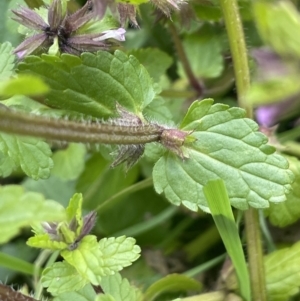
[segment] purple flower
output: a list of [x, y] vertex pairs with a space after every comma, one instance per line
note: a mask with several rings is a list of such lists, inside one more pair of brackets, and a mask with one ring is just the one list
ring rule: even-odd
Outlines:
[[79, 32], [82, 27], [92, 20], [99, 21], [95, 19], [95, 12], [93, 9], [92, 0], [88, 0], [83, 7], [73, 14], [69, 14], [63, 11], [61, 0], [53, 0], [48, 9], [47, 22], [35, 11], [28, 8], [22, 7], [18, 10], [13, 10], [14, 15], [13, 19], [28, 28], [37, 32], [35, 34], [25, 39], [13, 52], [21, 59], [26, 56], [37, 51], [46, 49], [56, 53], [69, 53], [77, 55], [85, 51], [90, 51], [107, 50], [113, 43], [107, 39], [114, 39], [120, 41], [125, 41], [125, 31], [123, 28], [107, 30], [103, 32], [85, 34]]
[[272, 127], [284, 119], [298, 113], [299, 111], [299, 93], [291, 90], [290, 94], [288, 89], [287, 94], [280, 99], [269, 87], [268, 84], [274, 80], [283, 80], [297, 74], [297, 65], [285, 60], [268, 48], [260, 48], [252, 51], [252, 54], [257, 63], [256, 82], [266, 89], [264, 93], [270, 97], [274, 96], [276, 102], [260, 106], [256, 110], [256, 119], [259, 124], [264, 127]]
[[280, 57], [280, 56], [271, 50], [267, 48], [258, 48], [251, 51], [252, 56], [253, 56], [257, 63], [258, 70], [256, 79], [261, 81], [263, 80], [267, 80], [271, 78], [287, 75], [289, 71], [288, 67]]
[[[75, 248], [82, 239], [84, 237], [89, 234], [95, 225], [97, 217], [97, 213], [95, 211], [91, 211], [91, 212], [84, 216], [83, 219], [83, 224], [81, 230], [79, 234], [71, 245], [71, 248]], [[50, 223], [44, 222], [43, 221], [42, 226], [44, 230], [49, 236], [52, 240], [57, 241], [64, 241], [64, 239], [59, 231], [60, 223], [52, 222]], [[68, 225], [69, 230], [70, 230], [75, 233], [77, 231], [78, 225], [77, 221], [74, 217]]]
[[121, 41], [125, 41], [125, 29], [121, 28], [114, 30], [109, 30], [102, 32], [103, 35], [94, 39], [94, 41], [102, 41], [106, 39], [112, 38]]
[[260, 107], [256, 109], [256, 119], [259, 124], [266, 127], [271, 127], [277, 124], [282, 120], [291, 116], [299, 112], [299, 106], [298, 102], [299, 98], [299, 95], [295, 95], [284, 100], [283, 101], [268, 105], [260, 106]]

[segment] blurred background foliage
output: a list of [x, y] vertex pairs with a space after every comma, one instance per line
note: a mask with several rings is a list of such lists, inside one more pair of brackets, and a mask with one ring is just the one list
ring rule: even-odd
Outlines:
[[[181, 273], [188, 272], [202, 282], [205, 291], [226, 287], [230, 290], [236, 286], [228, 280], [224, 281], [228, 272], [228, 263], [222, 261], [225, 250], [211, 216], [201, 212], [193, 213], [182, 207], [175, 207], [154, 192], [150, 176], [153, 165], [158, 156], [150, 146], [146, 148], [147, 155], [125, 175], [123, 166], [111, 169], [106, 155], [111, 151], [105, 148], [100, 153], [91, 151], [80, 145], [71, 144], [63, 147], [53, 147], [54, 167], [48, 179], [38, 181], [25, 177], [21, 170], [16, 170], [8, 177], [0, 179], [2, 185], [16, 183], [20, 184], [27, 190], [42, 193], [46, 198], [55, 200], [66, 206], [70, 197], [76, 192], [83, 193], [85, 211], [95, 209], [98, 213], [98, 219], [93, 233], [99, 237], [125, 235], [135, 237], [142, 250], [142, 257], [130, 267], [125, 269], [123, 274], [138, 286], [146, 288], [155, 281], [171, 273]], [[156, 84], [159, 94], [152, 108], [148, 109], [147, 117], [170, 124], [179, 123], [192, 101], [208, 97], [231, 106], [237, 106], [232, 60], [220, 8], [216, 0], [194, 0], [188, 2], [188, 11], [175, 12], [170, 20], [157, 14], [151, 3], [140, 4], [137, 18], [140, 28], [128, 26], [126, 36], [126, 42], [121, 46], [122, 50], [137, 57], [146, 68]], [[252, 84], [247, 100], [255, 105], [255, 116], [263, 131], [278, 150], [294, 157], [288, 157], [297, 178], [295, 190], [287, 204], [273, 205], [260, 217], [264, 232], [266, 249], [270, 250], [291, 245], [300, 239], [298, 230], [300, 214], [298, 181], [300, 167], [298, 159], [300, 155], [299, 83], [300, 73], [300, 16], [295, 3], [285, 1], [273, 2], [254, 2], [247, 0], [239, 0], [249, 54]], [[34, 5], [40, 3], [28, 0], [1, 0], [0, 5], [0, 43], [8, 41], [15, 47], [25, 38], [18, 33], [18, 24], [11, 19], [11, 10], [27, 3]], [[31, 235], [29, 229], [25, 229], [8, 244], [0, 246], [2, 252], [32, 263], [39, 253], [26, 246], [25, 241]], [[31, 285], [30, 276], [0, 265], [0, 280], [7, 283], [15, 283]], [[163, 294], [155, 299], [161, 301], [187, 295], [184, 289], [180, 292]], [[74, 10], [84, 4], [84, 0], [78, 2], [70, 0], [70, 9]], [[285, 220], [281, 214], [280, 210], [286, 211]], [[243, 237], [243, 224], [239, 230]], [[269, 214], [270, 220], [264, 218]]]

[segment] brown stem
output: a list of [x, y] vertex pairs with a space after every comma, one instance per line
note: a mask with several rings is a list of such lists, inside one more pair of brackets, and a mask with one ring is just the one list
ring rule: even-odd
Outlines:
[[173, 39], [176, 49], [178, 56], [182, 64], [186, 74], [189, 80], [190, 84], [197, 93], [197, 97], [201, 97], [203, 94], [203, 88], [199, 81], [196, 77], [193, 72], [189, 61], [187, 57], [181, 41], [178, 35], [176, 28], [172, 22], [169, 22], [169, 26]]

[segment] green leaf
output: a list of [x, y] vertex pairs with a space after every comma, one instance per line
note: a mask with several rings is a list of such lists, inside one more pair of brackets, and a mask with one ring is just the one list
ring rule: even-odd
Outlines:
[[36, 234], [35, 236], [31, 237], [27, 240], [27, 244], [28, 246], [37, 248], [53, 250], [62, 250], [67, 248], [68, 246], [65, 242], [61, 241], [57, 241], [52, 239], [51, 238], [48, 234], [44, 233], [46, 234]]
[[52, 174], [64, 180], [72, 180], [77, 179], [79, 175], [80, 175], [84, 168], [85, 163], [85, 159], [84, 157], [86, 153], [86, 149], [84, 145], [71, 143], [67, 149], [61, 150], [55, 152], [52, 158], [54, 163], [54, 166], [52, 170]]
[[49, 292], [53, 295], [58, 295], [67, 292], [77, 291], [83, 288], [88, 283], [87, 279], [86, 279], [79, 275], [74, 267], [65, 262], [57, 262], [52, 265], [44, 270], [42, 276], [41, 281], [43, 285], [47, 290]]
[[94, 285], [100, 285], [103, 276], [111, 275], [125, 267], [130, 265], [139, 257], [140, 249], [139, 247], [135, 245], [135, 240], [132, 238], [127, 238], [124, 236], [116, 238], [107, 238], [100, 240], [99, 244], [98, 244], [95, 236], [87, 235], [80, 242], [75, 250], [64, 250], [60, 253], [66, 261], [73, 266], [81, 276], [89, 280]]
[[282, 249], [274, 252], [270, 254], [265, 257], [265, 269], [267, 286], [268, 300], [277, 301], [286, 301], [292, 296], [299, 292], [300, 282], [300, 272], [299, 268], [300, 262], [300, 241], [291, 247]]
[[127, 279], [121, 277], [121, 276], [118, 272], [113, 275], [107, 276], [102, 279], [101, 283], [101, 287], [106, 295], [110, 295], [115, 301], [136, 301], [140, 300], [139, 297], [139, 293], [136, 287], [131, 286]]
[[81, 240], [76, 249], [71, 251], [69, 250], [63, 250], [61, 253], [62, 257], [71, 265], [73, 266], [82, 277], [88, 280], [94, 285], [98, 285], [101, 283], [101, 279], [105, 274], [103, 266], [103, 255], [98, 245], [96, 236], [91, 235], [87, 235]]
[[42, 81], [39, 77], [31, 75], [21, 75], [17, 77], [9, 79], [0, 83], [0, 95], [4, 96], [5, 97], [10, 97], [14, 95], [23, 95], [36, 96], [44, 94], [48, 92], [49, 90], [48, 86]]
[[13, 185], [9, 185], [4, 187], [0, 187], [0, 226], [1, 230], [0, 243], [4, 243], [8, 241], [13, 237], [16, 236], [23, 227], [29, 227], [33, 222], [56, 221], [60, 221], [65, 219], [65, 212], [63, 207], [59, 204], [50, 200], [45, 200], [41, 194], [29, 192], [25, 192], [21, 186]]
[[[200, 31], [194, 34], [188, 36], [184, 39], [183, 44], [187, 57], [191, 59], [190, 64], [193, 71], [195, 75], [199, 78], [214, 78], [219, 76], [222, 72], [224, 67], [221, 44], [215, 29], [210, 25], [207, 24], [202, 27]], [[186, 76], [181, 63], [179, 63], [179, 69], [178, 71], [181, 77], [186, 78]]]
[[51, 152], [50, 148], [48, 144], [40, 140], [33, 138], [26, 137], [22, 137], [0, 133], [0, 164], [0, 171], [0, 175], [4, 176], [8, 176], [13, 170], [20, 166], [25, 173], [27, 175], [31, 177], [36, 180], [40, 178], [43, 179], [48, 178], [50, 174], [50, 170], [53, 166], [53, 162], [51, 158]]
[[99, 296], [98, 294], [95, 300], [96, 301], [117, 301], [110, 295], [106, 295], [100, 294]]
[[81, 218], [82, 220], [82, 201], [83, 203], [82, 195], [78, 193], [75, 193], [70, 200], [68, 207], [66, 209], [67, 217], [67, 221], [70, 222], [74, 219], [75, 219], [77, 223]]
[[195, 291], [195, 290], [199, 291], [201, 289], [202, 285], [197, 281], [184, 275], [176, 274], [170, 274], [152, 284], [146, 291], [144, 296], [145, 300], [150, 301], [154, 300], [160, 295], [167, 292], [185, 292], [191, 290]]
[[[195, 129], [198, 127], [199, 123], [201, 123], [201, 118], [208, 114], [210, 109], [211, 109], [213, 103], [213, 99], [209, 98], [206, 99], [202, 101], [194, 101], [189, 108], [183, 120], [180, 125], [180, 128]], [[224, 105], [224, 109], [228, 108], [226, 107], [228, 106]]]
[[12, 53], [13, 49], [12, 45], [8, 42], [6, 42], [0, 45], [0, 82], [7, 79], [13, 75], [15, 57]]
[[[66, 208], [67, 218], [69, 225], [63, 225], [60, 229], [61, 232], [66, 242], [71, 243], [75, 242], [75, 237], [77, 237], [80, 235], [83, 225], [82, 209], [82, 205], [83, 199], [81, 194], [75, 193], [70, 200], [68, 207]], [[71, 228], [70, 224], [73, 224]]]
[[270, 204], [270, 207], [266, 211], [266, 213], [269, 218], [271, 223], [276, 226], [284, 227], [293, 223], [297, 221], [300, 217], [300, 210], [299, 206], [300, 196], [300, 163], [298, 159], [293, 157], [285, 156], [289, 160], [290, 170], [295, 174], [295, 180], [292, 185], [292, 190], [287, 196], [287, 201], [277, 204]]
[[258, 1], [253, 4], [253, 9], [256, 25], [260, 35], [266, 44], [272, 47], [277, 53], [288, 57], [291, 56], [298, 58], [300, 57], [300, 40], [297, 33], [300, 31], [300, 16], [296, 7], [291, 2], [283, 1], [276, 2], [262, 1]]
[[158, 49], [154, 48], [146, 48], [142, 49], [130, 50], [128, 54], [132, 55], [137, 58], [142, 65], [146, 68], [149, 74], [154, 80], [155, 82], [159, 82], [160, 78], [167, 70], [172, 64], [173, 60], [172, 59], [169, 55], [162, 51]]
[[41, 58], [33, 56], [26, 58], [24, 63], [19, 64], [20, 73], [28, 73], [40, 76], [51, 89], [44, 103], [52, 107], [74, 111], [101, 118], [107, 118], [116, 115], [116, 102], [141, 117], [141, 112], [153, 99], [155, 95], [151, 78], [144, 67], [132, 56], [129, 57], [121, 51], [116, 51], [114, 55], [107, 52], [98, 52], [97, 54], [83, 53], [80, 57], [64, 54], [60, 57], [44, 55]]
[[222, 104], [212, 105], [212, 99], [193, 103], [182, 123], [182, 129], [193, 131], [191, 135], [196, 141], [185, 146], [184, 151], [188, 157], [184, 160], [169, 152], [164, 155], [154, 166], [153, 177], [155, 189], [159, 193], [164, 192], [167, 198], [175, 205], [183, 204], [191, 210], [197, 211], [198, 207], [205, 211], [209, 210], [203, 194], [203, 187], [209, 180], [223, 179], [227, 188], [231, 203], [234, 207], [245, 210], [250, 206], [257, 208], [268, 208], [270, 202], [278, 203], [286, 200], [286, 195], [291, 189], [291, 183], [294, 177], [292, 173], [288, 168], [288, 163], [285, 158], [275, 153], [275, 149], [267, 144], [267, 139], [262, 133], [258, 132], [258, 125], [252, 120], [245, 118], [245, 111], [239, 108], [231, 108]]
[[96, 294], [94, 288], [93, 289], [92, 285], [88, 284], [83, 288], [78, 291], [73, 291], [60, 294], [53, 299], [53, 301], [75, 301], [73, 300], [80, 301], [94, 301], [96, 296]]
[[120, 271], [125, 267], [130, 265], [140, 257], [140, 253], [141, 251], [140, 247], [135, 244], [136, 240], [134, 238], [123, 236], [121, 236], [116, 238], [112, 237], [108, 238], [104, 238], [99, 241], [99, 247], [102, 253], [103, 265], [104, 270], [106, 275], [112, 274], [116, 271]]
[[240, 292], [243, 299], [250, 301], [251, 299], [251, 295], [250, 280], [247, 266], [237, 226], [233, 214], [225, 185], [223, 180], [216, 180], [214, 181], [209, 181], [203, 189], [213, 218], [226, 249], [231, 259], [236, 272], [239, 283]]

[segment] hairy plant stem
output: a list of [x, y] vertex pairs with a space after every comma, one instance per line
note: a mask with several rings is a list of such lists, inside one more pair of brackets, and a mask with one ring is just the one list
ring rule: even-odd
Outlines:
[[[233, 59], [236, 85], [238, 96], [239, 105], [246, 110], [248, 118], [252, 118], [253, 114], [251, 105], [245, 101], [245, 97], [250, 85], [250, 79], [248, 63], [247, 50], [244, 36], [242, 23], [240, 18], [238, 4], [236, 0], [220, 0], [220, 4], [222, 9], [230, 45], [231, 54]], [[247, 243], [248, 258], [250, 274], [252, 295], [252, 299], [256, 301], [267, 301], [266, 290], [266, 285], [261, 237], [258, 210], [251, 208], [245, 212], [246, 235]]]
[[247, 241], [248, 260], [249, 264], [250, 275], [252, 292], [252, 296], [253, 300], [262, 301], [267, 301], [266, 286], [265, 274], [264, 267], [264, 260], [261, 239], [261, 234], [259, 220], [259, 213], [257, 209], [250, 208], [245, 214], [246, 235]]
[[98, 123], [76, 122], [68, 120], [54, 119], [28, 114], [30, 115], [9, 110], [0, 109], [0, 131], [15, 134], [33, 136], [53, 140], [72, 142], [91, 143], [102, 143], [123, 145], [134, 144], [142, 144], [155, 141], [159, 141], [164, 129], [156, 124], [136, 125], [112, 123]]
[[233, 62], [235, 77], [236, 86], [238, 97], [239, 106], [245, 109], [247, 113], [248, 118], [253, 118], [253, 112], [251, 104], [246, 101], [245, 98], [247, 92], [250, 86], [250, 78], [248, 60], [247, 50], [244, 36], [243, 27], [239, 13], [238, 4], [236, 0], [221, 0], [220, 3], [222, 10], [228, 36], [229, 40], [231, 54]]
[[196, 92], [198, 94], [195, 96], [199, 97], [203, 95], [203, 88], [199, 81], [196, 77], [193, 72], [189, 61], [187, 57], [181, 41], [178, 35], [177, 30], [175, 26], [172, 22], [169, 22], [169, 26], [175, 46], [178, 56], [183, 66], [185, 72], [189, 80], [190, 84]]

